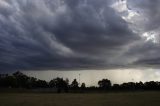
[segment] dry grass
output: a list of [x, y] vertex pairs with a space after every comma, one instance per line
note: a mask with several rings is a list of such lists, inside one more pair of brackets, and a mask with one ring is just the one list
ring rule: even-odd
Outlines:
[[96, 94], [58, 94], [40, 93], [1, 93], [0, 96], [0, 106], [160, 106], [160, 92], [135, 92], [131, 93], [114, 93]]

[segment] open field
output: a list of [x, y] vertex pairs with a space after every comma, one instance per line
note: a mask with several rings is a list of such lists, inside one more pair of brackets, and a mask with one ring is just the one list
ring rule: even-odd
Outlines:
[[160, 92], [135, 92], [131, 93], [127, 92], [129, 93], [108, 93], [102, 94], [104, 93], [80, 94], [58, 94], [40, 93], [0, 93], [0, 106], [160, 106]]

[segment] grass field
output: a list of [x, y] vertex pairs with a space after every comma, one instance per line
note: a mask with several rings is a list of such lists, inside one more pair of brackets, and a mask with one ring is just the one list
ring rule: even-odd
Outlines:
[[40, 93], [0, 93], [0, 106], [160, 106], [160, 92], [134, 92], [132, 93], [116, 93], [94, 94], [96, 93], [88, 94], [58, 94]]

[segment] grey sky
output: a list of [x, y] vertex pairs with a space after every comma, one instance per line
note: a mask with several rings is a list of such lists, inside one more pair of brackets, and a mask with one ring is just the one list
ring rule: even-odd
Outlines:
[[34, 70], [40, 71], [51, 70], [63, 71], [90, 70], [108, 70], [144, 68], [158, 69], [160, 64], [160, 38], [159, 34], [160, 24], [160, 0], [0, 0], [0, 72], [9, 71], [23, 70], [27, 71]]

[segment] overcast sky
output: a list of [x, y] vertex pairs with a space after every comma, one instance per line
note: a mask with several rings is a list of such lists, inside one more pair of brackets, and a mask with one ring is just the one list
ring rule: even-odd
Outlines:
[[17, 70], [22, 70], [29, 73], [31, 70], [38, 71], [49, 72], [45, 70], [53, 70], [55, 74], [57, 72], [74, 71], [93, 72], [95, 69], [97, 73], [101, 72], [97, 70], [110, 70], [110, 72], [122, 69], [121, 71], [126, 70], [136, 70], [149, 69], [157, 71], [160, 65], [160, 15], [160, 0], [0, 0], [0, 72], [13, 72]]

